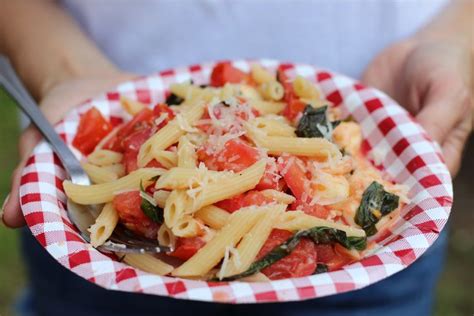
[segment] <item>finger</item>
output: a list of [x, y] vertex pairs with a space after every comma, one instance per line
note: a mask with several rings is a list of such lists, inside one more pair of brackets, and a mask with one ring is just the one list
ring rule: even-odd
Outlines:
[[472, 130], [472, 120], [470, 116], [466, 116], [464, 120], [459, 124], [459, 126], [450, 133], [442, 145], [442, 150], [448, 169], [453, 177], [455, 177], [459, 170], [461, 165], [462, 157], [463, 150], [466, 143]]
[[452, 81], [450, 83], [440, 82], [431, 85], [422, 101], [422, 108], [416, 117], [418, 121], [425, 129], [432, 138], [439, 143], [443, 144], [450, 133], [463, 118], [470, 113], [470, 101], [469, 94], [463, 82], [459, 79], [458, 82]]
[[8, 199], [5, 200], [3, 208], [3, 215], [2, 219], [5, 225], [13, 228], [20, 227], [25, 225], [25, 221], [20, 208], [19, 199], [19, 191], [21, 174], [24, 166], [29, 155], [41, 138], [41, 136], [35, 127], [29, 126], [23, 133], [20, 138], [19, 145], [19, 152], [21, 161], [13, 173], [11, 183], [11, 190]]
[[9, 227], [14, 228], [21, 227], [25, 225], [25, 221], [20, 209], [19, 198], [19, 194], [20, 176], [25, 163], [23, 160], [15, 170], [13, 173], [12, 180], [11, 191], [8, 198], [5, 202], [3, 209], [3, 215], [2, 219], [4, 224]]

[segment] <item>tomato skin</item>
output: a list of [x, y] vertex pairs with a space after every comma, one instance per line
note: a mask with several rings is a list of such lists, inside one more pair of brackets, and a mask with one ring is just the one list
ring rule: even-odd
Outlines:
[[156, 239], [158, 229], [158, 225], [145, 215], [141, 209], [141, 197], [139, 191], [131, 191], [117, 194], [112, 201], [114, 207], [119, 215], [120, 221], [123, 224], [131, 231], [147, 238]]
[[113, 127], [110, 122], [108, 122], [96, 108], [94, 106], [81, 116], [79, 124], [76, 135], [73, 140], [72, 145], [80, 151], [85, 155], [90, 154], [102, 139], [108, 134], [112, 131]]
[[282, 115], [286, 117], [289, 120], [293, 122], [297, 119], [298, 115], [303, 112], [307, 104], [295, 98], [291, 98], [287, 103], [287, 104], [283, 111], [282, 110]]
[[134, 131], [140, 129], [144, 127], [151, 126], [155, 117], [153, 112], [150, 108], [145, 108], [138, 113], [127, 123], [117, 132], [117, 139], [123, 139], [129, 135]]
[[259, 191], [254, 190], [244, 193], [238, 195], [229, 199], [223, 200], [216, 203], [216, 207], [217, 206], [225, 210], [230, 213], [233, 213], [241, 208], [254, 205], [259, 206], [267, 204], [274, 202], [274, 201], [271, 197], [265, 196]]
[[210, 84], [214, 87], [221, 87], [228, 83], [239, 83], [245, 80], [247, 76], [244, 72], [232, 66], [230, 62], [220, 62], [214, 66], [211, 76]]
[[152, 135], [154, 131], [152, 127], [143, 127], [133, 132], [127, 136], [122, 140], [123, 156], [122, 163], [124, 164], [127, 174], [133, 171], [138, 169], [137, 160], [139, 150], [142, 144]]
[[166, 119], [158, 125], [157, 126], [158, 128], [162, 128], [163, 127], [171, 120], [175, 117], [175, 115], [171, 108], [169, 108], [169, 106], [165, 104], [161, 103], [162, 104], [157, 104], [153, 109], [153, 113], [155, 117], [155, 118], [159, 118], [163, 113], [166, 113], [168, 115]]
[[323, 219], [327, 219], [327, 218], [329, 214], [330, 210], [328, 207], [321, 205], [318, 204], [310, 205], [310, 203], [301, 201], [302, 200], [297, 199], [295, 202], [290, 205], [289, 209], [292, 210], [301, 210], [305, 213], [309, 215], [317, 217]]
[[318, 263], [322, 263], [328, 266], [328, 271], [333, 271], [337, 270], [350, 263], [355, 260], [347, 254], [336, 250], [338, 245], [324, 244], [315, 245], [318, 256]]
[[306, 190], [305, 187], [305, 181], [309, 181], [307, 177], [305, 172], [297, 161], [302, 161], [298, 158], [294, 156], [282, 156], [278, 164], [278, 169], [280, 173], [283, 177], [286, 183], [295, 197], [301, 200]]
[[[306, 238], [302, 238], [291, 254], [283, 258], [266, 268], [260, 271], [269, 278], [273, 280], [288, 278], [300, 277], [310, 275], [315, 271], [317, 264], [317, 254], [315, 244], [310, 240]], [[293, 234], [289, 231], [274, 229], [257, 256], [257, 260], [261, 259], [275, 247], [281, 244], [290, 238]]]
[[192, 257], [196, 252], [206, 244], [205, 240], [201, 237], [195, 236], [197, 237], [183, 238], [177, 238], [175, 250], [168, 255], [179, 258], [183, 260], [187, 260]]

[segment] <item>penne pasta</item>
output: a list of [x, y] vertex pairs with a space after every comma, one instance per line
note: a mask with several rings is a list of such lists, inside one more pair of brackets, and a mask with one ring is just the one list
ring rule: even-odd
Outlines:
[[195, 217], [201, 220], [205, 224], [212, 228], [217, 229], [221, 229], [227, 222], [230, 216], [228, 212], [220, 208], [213, 205], [209, 205], [201, 209], [195, 213]]
[[226, 177], [230, 177], [234, 174], [230, 172], [224, 172], [210, 171], [206, 169], [196, 168], [185, 168], [177, 167], [171, 169], [162, 175], [158, 180], [155, 185], [155, 189], [165, 189], [169, 190], [178, 189], [189, 189], [194, 188], [204, 183], [212, 181], [215, 179]]
[[279, 217], [286, 209], [287, 205], [280, 204], [278, 205], [272, 205], [260, 208], [265, 213], [261, 218], [249, 232], [245, 234], [236, 249], [236, 251], [231, 257], [227, 266], [223, 265], [218, 277], [220, 278], [240, 273], [248, 269], [269, 236], [275, 223]]
[[323, 138], [296, 138], [276, 136], [267, 136], [261, 133], [261, 131], [255, 131], [255, 128], [249, 127], [250, 125], [246, 124], [247, 134], [257, 146], [262, 147], [267, 149], [269, 154], [278, 155], [285, 153], [300, 156], [305, 156], [329, 159], [339, 159], [343, 157], [336, 145]]
[[171, 229], [169, 228], [164, 224], [162, 224], [158, 230], [157, 236], [158, 244], [162, 246], [169, 247], [170, 249], [174, 249], [176, 245], [176, 237], [173, 233]]
[[117, 213], [112, 204], [113, 203], [106, 203], [101, 212], [97, 218], [96, 218], [95, 222], [88, 230], [90, 233], [91, 245], [94, 247], [98, 247], [106, 242], [107, 240], [112, 234], [118, 222], [119, 218]]
[[164, 208], [166, 204], [166, 200], [167, 200], [171, 192], [163, 190], [158, 190], [153, 193], [153, 198], [156, 202], [156, 203], [160, 208]]
[[126, 174], [124, 165], [120, 163], [116, 163], [116, 164], [109, 165], [107, 166], [103, 166], [102, 168], [111, 172], [117, 175], [118, 178], [122, 177]]
[[276, 228], [283, 229], [291, 231], [297, 231], [312, 228], [317, 226], [333, 228], [346, 232], [348, 237], [365, 237], [366, 235], [364, 230], [350, 226], [345, 225], [326, 220], [316, 217], [307, 214], [302, 211], [289, 211], [282, 214]]
[[158, 168], [142, 168], [130, 173], [126, 176], [114, 181], [105, 183], [90, 185], [84, 185], [74, 184], [68, 180], [63, 181], [63, 187], [66, 194], [71, 200], [79, 204], [83, 204], [85, 205], [106, 203], [112, 201], [115, 194], [125, 190], [138, 190], [141, 181], [147, 181], [153, 177], [161, 175], [166, 170]]
[[286, 204], [291, 204], [296, 201], [296, 198], [293, 196], [280, 191], [275, 190], [271, 189], [268, 189], [260, 191], [264, 196], [274, 199], [277, 203]]
[[173, 234], [176, 236], [181, 237], [185, 237], [187, 238], [197, 236], [203, 233], [204, 227], [202, 223], [198, 220], [189, 215], [185, 215], [179, 219], [176, 224], [172, 229]]
[[184, 215], [187, 211], [189, 212], [192, 208], [192, 203], [185, 190], [173, 190], [170, 194], [166, 201], [164, 209], [164, 217], [165, 223], [168, 227], [173, 228]]
[[182, 136], [179, 140], [178, 146], [178, 150], [177, 154], [178, 158], [177, 165], [178, 167], [187, 168], [195, 168], [196, 166], [197, 160], [197, 156], [195, 150], [195, 146], [192, 144], [187, 136]]
[[314, 84], [309, 81], [303, 77], [301, 76], [296, 76], [292, 84], [293, 85], [293, 89], [296, 95], [300, 98], [312, 100], [318, 100], [320, 99], [320, 95]]
[[147, 107], [146, 105], [138, 101], [135, 101], [123, 96], [121, 96], [120, 101], [120, 103], [122, 107], [128, 114], [132, 115], [132, 116], [137, 114]]
[[[156, 159], [156, 155], [178, 141], [181, 136], [185, 134], [185, 130], [180, 126], [178, 116], [177, 116], [165, 126], [147, 140], [140, 148], [137, 160], [138, 166], [142, 167], [144, 166], [153, 159]], [[191, 125], [199, 119], [204, 114], [204, 108], [202, 104], [197, 104], [184, 113], [182, 117], [187, 124]]]
[[155, 152], [154, 157], [164, 168], [169, 169], [176, 167], [178, 163], [178, 154], [174, 152], [163, 150], [159, 150]]
[[152, 255], [148, 254], [136, 254], [128, 253], [124, 255], [123, 261], [128, 264], [146, 272], [158, 275], [166, 275], [173, 271], [174, 267], [157, 258]]
[[259, 65], [253, 65], [251, 68], [251, 77], [257, 84], [261, 84], [275, 80], [275, 76], [271, 74], [271, 73], [261, 66]]
[[248, 102], [252, 108], [256, 109], [259, 113], [263, 115], [270, 114], [277, 114], [281, 112], [282, 112], [285, 107], [286, 106], [284, 102], [264, 101], [265, 100], [251, 99]]
[[119, 177], [117, 174], [110, 170], [105, 168], [106, 167], [101, 167], [88, 163], [84, 163], [86, 164], [82, 164], [82, 166], [84, 170], [87, 174], [93, 183], [99, 184], [102, 183], [110, 182], [118, 179]]
[[291, 126], [282, 119], [277, 119], [267, 116], [268, 117], [257, 117], [249, 123], [253, 125], [257, 128], [261, 130], [268, 136], [296, 137], [295, 128]]
[[254, 206], [247, 209], [242, 209], [236, 212], [231, 215], [227, 224], [202, 248], [192, 257], [176, 269], [172, 271], [172, 275], [177, 276], [198, 276], [203, 275], [210, 271], [224, 256], [227, 247], [234, 247], [242, 237], [243, 235], [247, 233], [262, 215], [262, 212], [257, 212]]
[[119, 163], [121, 163], [123, 159], [123, 155], [120, 153], [109, 150], [101, 149], [97, 150], [96, 150], [87, 157], [87, 161], [91, 164], [98, 166], [107, 166]]
[[284, 91], [283, 87], [280, 83], [275, 80], [267, 82], [266, 82], [259, 85], [259, 90], [265, 100], [267, 100], [278, 101], [282, 99], [284, 95]]

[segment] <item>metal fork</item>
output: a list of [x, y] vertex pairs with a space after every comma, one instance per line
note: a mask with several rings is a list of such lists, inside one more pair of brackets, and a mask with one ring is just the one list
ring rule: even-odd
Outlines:
[[[90, 185], [91, 181], [83, 169], [79, 161], [68, 147], [61, 139], [39, 109], [37, 104], [27, 91], [9, 62], [6, 58], [0, 56], [0, 84], [16, 102], [17, 106], [25, 113], [38, 129], [51, 146], [60, 159], [72, 182], [76, 184], [85, 185]], [[156, 253], [173, 251], [171, 249], [160, 245], [155, 241], [138, 236], [127, 230], [120, 224], [115, 228], [114, 232], [107, 242], [97, 249], [108, 252], [133, 253]], [[87, 229], [94, 223], [100, 209], [98, 205], [85, 206], [77, 204], [69, 199], [67, 201], [67, 212], [70, 220], [78, 229], [85, 240], [90, 243], [90, 234]]]

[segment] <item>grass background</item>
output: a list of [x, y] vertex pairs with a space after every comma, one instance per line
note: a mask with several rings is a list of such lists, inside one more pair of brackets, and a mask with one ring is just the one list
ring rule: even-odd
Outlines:
[[[451, 227], [449, 249], [446, 266], [436, 290], [437, 294], [435, 306], [435, 315], [472, 315], [474, 311], [474, 300], [472, 294], [472, 286], [474, 282], [474, 274], [472, 270], [474, 266], [474, 213], [473, 209], [474, 201], [474, 160], [468, 158], [474, 156], [474, 141], [472, 137], [466, 152], [462, 170], [455, 182], [455, 203], [450, 222]], [[8, 229], [0, 225], [0, 316], [15, 315], [13, 305], [16, 298], [27, 283], [19, 249], [18, 231]], [[18, 114], [11, 100], [0, 90], [0, 117], [2, 122], [0, 128], [0, 204], [9, 192], [10, 177], [17, 160], [17, 147], [19, 131], [18, 122]]]

